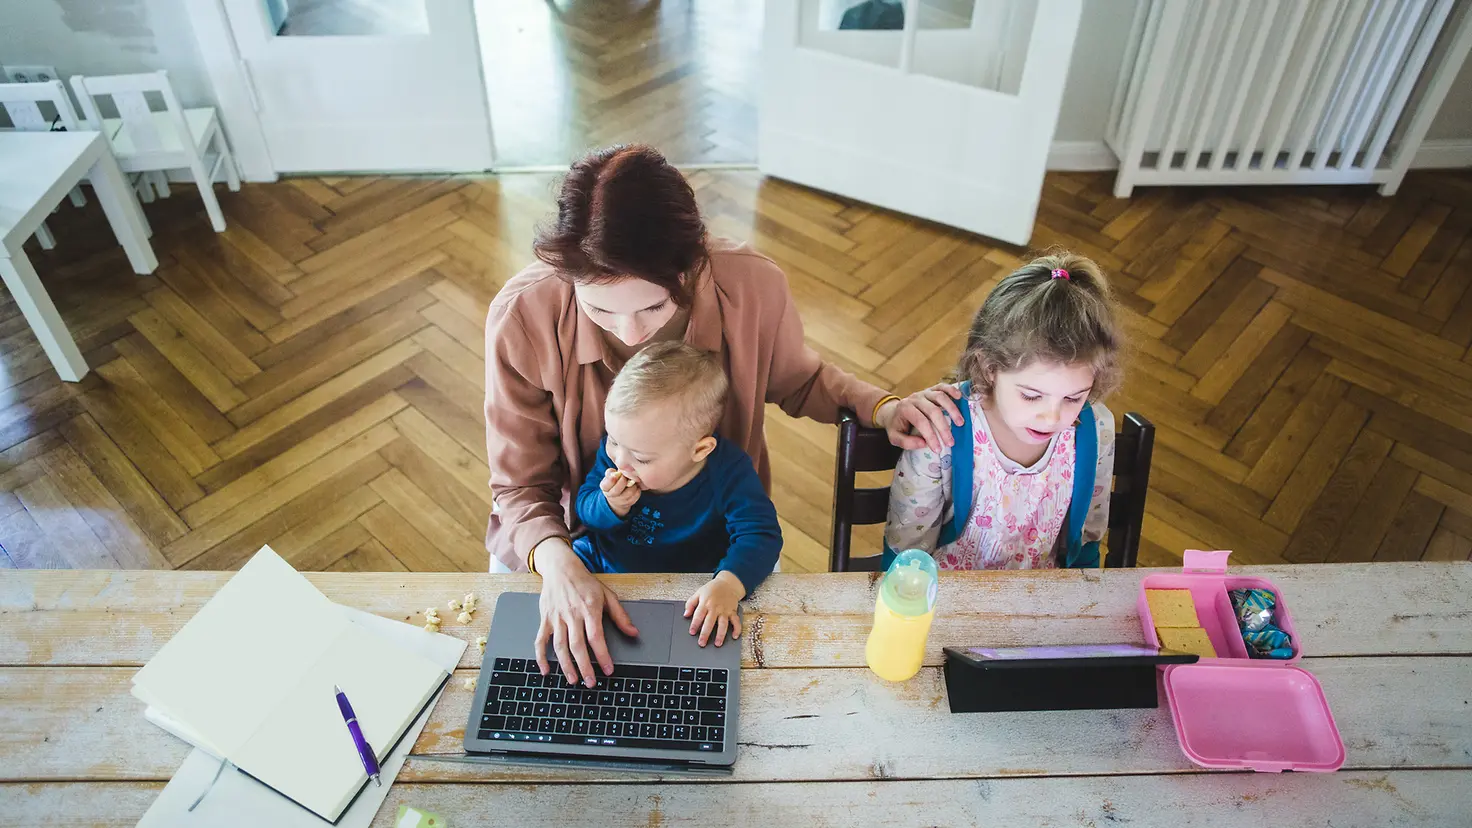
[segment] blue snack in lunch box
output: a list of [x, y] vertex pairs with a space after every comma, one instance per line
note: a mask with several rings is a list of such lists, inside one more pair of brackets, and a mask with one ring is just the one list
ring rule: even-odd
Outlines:
[[1242, 632], [1244, 642], [1247, 646], [1251, 657], [1258, 658], [1289, 659], [1293, 656], [1291, 637], [1273, 624], [1276, 598], [1271, 591], [1263, 589], [1242, 589], [1229, 591], [1229, 595]]
[[1276, 600], [1272, 592], [1264, 589], [1241, 589], [1229, 591], [1229, 595], [1241, 629], [1244, 633], [1258, 631], [1272, 624]]
[[1275, 626], [1269, 625], [1262, 629], [1243, 633], [1244, 642], [1248, 645], [1252, 657], [1283, 659], [1291, 658], [1293, 654], [1290, 636]]

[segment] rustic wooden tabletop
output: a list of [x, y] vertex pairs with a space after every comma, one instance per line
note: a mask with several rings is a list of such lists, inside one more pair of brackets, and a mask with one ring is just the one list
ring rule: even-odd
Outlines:
[[[1293, 613], [1309, 670], [1321, 681], [1347, 748], [1345, 769], [1335, 774], [1206, 773], [1181, 754], [1168, 709], [959, 715], [949, 713], [939, 664], [943, 645], [1007, 646], [1141, 641], [1135, 605], [1144, 570], [945, 574], [923, 671], [907, 683], [887, 684], [864, 668], [863, 648], [876, 596], [868, 574], [772, 575], [747, 605], [739, 758], [733, 776], [716, 781], [592, 770], [576, 771], [409, 760], [375, 825], [389, 826], [400, 802], [439, 812], [453, 825], [760, 825], [1158, 825], [1465, 825], [1472, 808], [1472, 564], [1395, 563], [1238, 568], [1275, 581]], [[133, 826], [183, 759], [189, 747], [143, 719], [143, 704], [129, 694], [131, 677], [231, 575], [188, 572], [3, 571], [0, 575], [0, 826]], [[420, 610], [474, 590], [484, 607], [471, 625], [446, 624], [441, 631], [471, 640], [485, 633], [499, 592], [536, 590], [531, 575], [312, 573], [306, 576], [334, 601], [414, 623]], [[480, 666], [472, 644], [414, 752], [458, 756], [472, 693], [462, 685]], [[702, 582], [698, 574], [608, 577], [625, 598], [685, 598]]]

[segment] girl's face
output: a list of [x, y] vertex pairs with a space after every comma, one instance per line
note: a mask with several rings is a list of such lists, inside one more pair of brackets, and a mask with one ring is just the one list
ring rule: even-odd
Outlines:
[[999, 372], [994, 383], [992, 407], [1010, 433], [1012, 439], [1024, 445], [1041, 446], [1060, 430], [1072, 427], [1088, 398], [1094, 382], [1093, 367], [1085, 363], [1064, 364], [1036, 361], [1018, 370]]
[[577, 283], [574, 288], [576, 298], [581, 309], [593, 322], [629, 347], [636, 347], [645, 343], [670, 321], [678, 309], [669, 291], [665, 288], [642, 279], [631, 277], [604, 284]]

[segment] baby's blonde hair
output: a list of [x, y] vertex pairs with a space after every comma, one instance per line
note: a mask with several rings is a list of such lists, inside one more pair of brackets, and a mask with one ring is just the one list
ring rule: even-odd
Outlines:
[[680, 402], [680, 427], [695, 438], [714, 434], [723, 416], [729, 382], [718, 354], [701, 350], [680, 341], [652, 343], [633, 356], [618, 373], [610, 388], [605, 407], [605, 413], [628, 416], [651, 404], [673, 399]]
[[1064, 250], [1052, 250], [1005, 277], [986, 299], [974, 317], [954, 379], [971, 381], [973, 389], [989, 400], [998, 372], [1019, 370], [1037, 360], [1067, 364], [1086, 362], [1094, 368], [1094, 383], [1089, 399], [1099, 400], [1115, 389], [1123, 378], [1119, 355], [1124, 344], [1115, 320], [1111, 290], [1098, 265], [1090, 259]]

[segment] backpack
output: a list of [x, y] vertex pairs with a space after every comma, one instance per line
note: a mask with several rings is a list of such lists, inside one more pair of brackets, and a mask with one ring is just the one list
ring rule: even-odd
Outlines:
[[[1100, 555], [1098, 542], [1082, 543], [1082, 528], [1091, 505], [1098, 457], [1098, 437], [1095, 417], [1091, 404], [1085, 404], [1075, 425], [1075, 462], [1072, 495], [1064, 525], [1066, 550], [1063, 568], [1098, 568]], [[952, 519], [942, 526], [937, 545], [942, 546], [954, 543], [960, 536], [970, 515], [974, 490], [974, 452], [970, 405], [961, 405], [963, 422], [959, 425], [951, 424], [953, 437], [951, 478]], [[897, 553], [885, 542], [880, 571], [887, 571]], [[970, 398], [970, 381], [960, 383], [964, 398]]]

